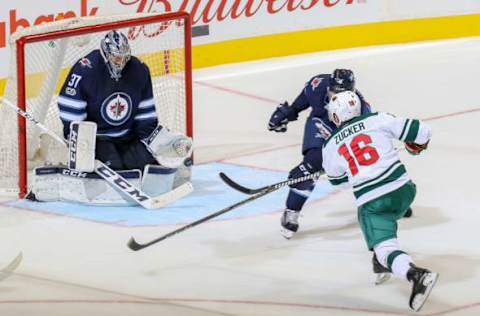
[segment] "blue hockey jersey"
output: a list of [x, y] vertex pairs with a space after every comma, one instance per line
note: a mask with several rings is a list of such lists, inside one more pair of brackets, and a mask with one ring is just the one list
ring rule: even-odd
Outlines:
[[112, 138], [137, 137], [141, 139], [148, 137], [158, 124], [152, 88], [152, 81], [148, 66], [132, 55], [122, 72], [122, 77], [117, 81], [112, 79], [99, 50], [94, 50], [75, 64], [70, 71], [63, 85], [58, 98], [58, 106], [62, 122], [64, 126], [64, 135], [67, 139], [69, 132], [69, 126], [71, 121], [91, 121], [97, 123], [97, 137]]
[[[314, 117], [321, 120], [323, 124], [328, 126], [332, 131], [336, 129], [335, 124], [329, 120], [327, 111], [325, 107], [329, 102], [329, 97], [327, 93], [331, 75], [329, 74], [319, 74], [308, 81], [300, 94], [294, 101], [291, 106], [292, 106], [296, 113], [298, 113], [310, 107], [311, 107], [310, 117]], [[361, 93], [356, 90], [356, 94], [358, 95], [361, 102], [361, 110], [362, 114], [368, 113], [372, 112], [370, 106], [365, 100]]]

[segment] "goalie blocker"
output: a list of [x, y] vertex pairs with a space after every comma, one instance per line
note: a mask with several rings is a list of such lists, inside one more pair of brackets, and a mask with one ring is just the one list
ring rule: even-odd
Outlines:
[[68, 167], [71, 169], [81, 172], [93, 172], [95, 167], [95, 148], [96, 140], [97, 124], [93, 122], [81, 121], [73, 121], [70, 125], [70, 132], [68, 146], [69, 144]]

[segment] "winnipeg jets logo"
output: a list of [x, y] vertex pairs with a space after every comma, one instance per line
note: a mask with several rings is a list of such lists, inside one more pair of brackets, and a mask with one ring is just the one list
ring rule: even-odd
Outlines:
[[101, 113], [102, 117], [105, 121], [111, 125], [116, 126], [124, 124], [130, 118], [132, 111], [132, 102], [130, 96], [127, 94], [122, 92], [118, 92], [112, 94], [103, 101], [101, 108]]
[[323, 78], [321, 78], [315, 77], [311, 82], [312, 90], [315, 90], [320, 84], [323, 80]]
[[84, 67], [93, 68], [93, 67], [90, 60], [89, 59], [84, 57], [85, 58], [83, 58], [79, 61], [80, 65]]
[[122, 117], [123, 114], [126, 107], [125, 103], [122, 103], [123, 100], [117, 99], [119, 100], [115, 100], [112, 105], [109, 105], [109, 109], [108, 109], [113, 116], [113, 117], [117, 119], [117, 118]]

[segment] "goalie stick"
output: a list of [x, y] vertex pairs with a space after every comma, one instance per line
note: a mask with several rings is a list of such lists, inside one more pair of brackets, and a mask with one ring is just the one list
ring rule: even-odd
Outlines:
[[290, 185], [302, 182], [309, 180], [315, 180], [319, 178], [325, 171], [320, 171], [307, 176], [299, 177], [301, 178], [290, 179], [262, 187], [256, 189], [248, 188], [239, 184], [226, 175], [225, 173], [221, 172], [219, 174], [220, 178], [229, 186], [234, 189], [243, 193], [251, 195], [256, 194], [265, 190], [272, 188], [276, 188], [278, 189]]
[[[174, 201], [188, 194], [194, 190], [190, 182], [185, 183], [182, 185], [171, 191], [153, 198], [149, 196], [141, 190], [137, 188], [116, 172], [99, 160], [95, 160], [95, 172], [113, 187], [119, 190], [146, 209], [152, 209], [161, 207]], [[50, 130], [44, 125], [38, 121], [31, 115], [13, 104], [7, 99], [0, 97], [0, 101], [9, 107], [17, 113], [34, 124], [44, 132], [60, 143], [68, 147], [68, 142]]]
[[11, 276], [16, 269], [20, 264], [23, 258], [23, 255], [21, 251], [7, 266], [0, 270], [0, 281], [2, 281], [7, 278]]

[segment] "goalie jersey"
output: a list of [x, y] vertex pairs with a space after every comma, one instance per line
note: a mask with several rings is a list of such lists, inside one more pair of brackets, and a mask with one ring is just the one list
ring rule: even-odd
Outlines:
[[132, 56], [122, 71], [122, 77], [117, 81], [112, 79], [101, 55], [99, 50], [94, 50], [75, 64], [70, 71], [63, 85], [58, 98], [58, 106], [62, 123], [64, 127], [64, 135], [67, 139], [71, 121], [91, 121], [97, 123], [97, 136], [110, 139], [129, 137], [135, 136], [141, 139], [148, 137], [158, 124], [152, 88], [152, 81], [148, 67], [136, 57]]
[[352, 187], [358, 207], [365, 203], [395, 190], [410, 180], [394, 146], [392, 140], [397, 139], [404, 142], [412, 142], [420, 144], [426, 143], [431, 138], [431, 131], [429, 127], [418, 120], [397, 118], [392, 115], [384, 113], [372, 113], [359, 116], [341, 125], [331, 136], [323, 147], [323, 166], [330, 182], [334, 185], [349, 182]]

